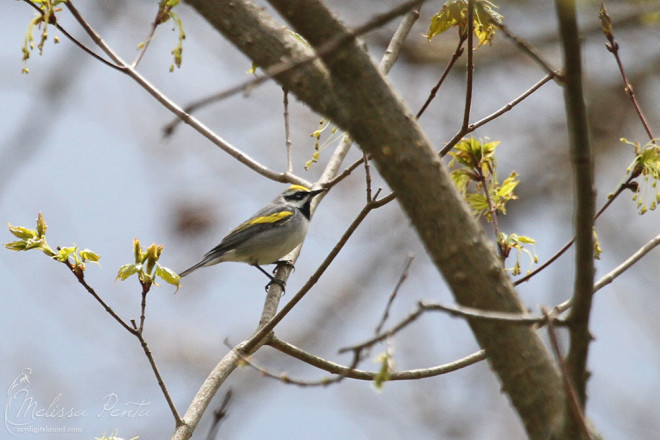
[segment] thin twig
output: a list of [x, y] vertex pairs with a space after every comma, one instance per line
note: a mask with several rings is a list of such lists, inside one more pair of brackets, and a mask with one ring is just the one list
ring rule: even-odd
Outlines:
[[474, 30], [474, 6], [475, 0], [468, 0], [467, 5], [467, 28], [466, 32], [467, 36], [467, 55], [466, 78], [466, 83], [465, 102], [463, 119], [461, 131], [467, 130], [469, 123], [472, 100], [473, 80], [474, 66], [473, 59], [474, 55], [473, 44], [474, 38], [473, 34]]
[[[277, 338], [273, 338], [268, 344], [274, 348], [303, 362], [334, 374], [340, 374], [347, 378], [372, 381], [378, 377], [379, 372], [370, 372], [347, 367], [311, 354], [289, 343]], [[487, 356], [485, 350], [481, 350], [465, 357], [449, 363], [433, 367], [409, 370], [397, 372], [390, 372], [388, 376], [388, 381], [411, 380], [433, 377], [453, 372], [486, 359]]]
[[[375, 16], [365, 24], [352, 29], [350, 34], [331, 39], [316, 50], [314, 54], [293, 60], [286, 60], [268, 67], [262, 67], [264, 74], [242, 82], [189, 106], [194, 109], [221, 100], [239, 93], [245, 93], [272, 79], [273, 78], [314, 62], [323, 56], [339, 49], [365, 34], [381, 27], [400, 15], [414, 11], [418, 11], [420, 6], [425, 0], [411, 0], [399, 5], [384, 13]], [[179, 122], [174, 120], [167, 126], [166, 133], [171, 132]], [[406, 25], [412, 20], [408, 18]]]
[[78, 269], [67, 260], [63, 262], [68, 269], [72, 272], [78, 281], [93, 298], [102, 306], [109, 315], [130, 333], [134, 335], [136, 334], [136, 330], [123, 320], [96, 292], [86, 281], [84, 277], [84, 272]]
[[463, 34], [459, 34], [459, 41], [457, 46], [439, 80], [434, 87], [433, 87], [429, 96], [416, 115], [416, 118], [419, 119], [429, 105], [436, 96], [437, 92], [443, 83], [451, 69], [463, 53], [463, 45], [467, 37]]
[[469, 124], [465, 130], [460, 129], [448, 143], [440, 150], [439, 155], [443, 157], [467, 134], [473, 132], [478, 128], [493, 120], [512, 109], [517, 105], [550, 80], [556, 76], [555, 72], [549, 73], [543, 78], [522, 94], [495, 112], [472, 124]]
[[165, 2], [160, 1], [158, 7], [158, 9], [147, 36], [134, 61], [131, 65], [132, 69], [136, 69], [141, 60], [149, 46], [151, 42], [156, 30], [159, 25], [163, 23], [163, 14], [165, 6]]
[[365, 151], [363, 154], [363, 160], [365, 172], [366, 195], [366, 199], [367, 203], [371, 202], [373, 200], [372, 195], [372, 182], [370, 170], [370, 166], [368, 158], [368, 155]]
[[493, 113], [474, 123], [470, 124], [467, 128], [467, 132], [466, 134], [471, 132], [511, 110], [518, 104], [537, 90], [546, 83], [551, 80], [556, 76], [556, 73], [549, 73], [522, 94], [498, 110]]
[[140, 327], [135, 326], [135, 322], [131, 321], [135, 327], [132, 327], [118, 315], [96, 292], [86, 281], [83, 272], [67, 260], [63, 262], [67, 267], [75, 276], [78, 281], [106, 311], [109, 315], [130, 333], [138, 339], [150, 365], [175, 420], [176, 425], [179, 426], [182, 422], [174, 403], [156, 365], [155, 361], [146, 341], [143, 336], [144, 315], [146, 296], [144, 285], [143, 286], [143, 299], [141, 309]]
[[[438, 311], [445, 312], [453, 316], [462, 318], [504, 322], [521, 325], [537, 325], [541, 326], [545, 324], [548, 318], [544, 315], [536, 316], [524, 314], [500, 312], [484, 310], [463, 306], [450, 306], [433, 303], [427, 303], [419, 302], [419, 308], [422, 312], [427, 311]], [[555, 325], [566, 325], [566, 323], [558, 318], [553, 318]]]
[[287, 173], [293, 173], [292, 151], [292, 144], [290, 134], [289, 106], [288, 94], [289, 94], [288, 90], [283, 86], [283, 96], [284, 118], [285, 136], [285, 140], [287, 159]]
[[[260, 372], [263, 376], [270, 378], [275, 379], [284, 383], [296, 385], [302, 387], [326, 387], [330, 385], [336, 384], [344, 380], [348, 376], [345, 374], [338, 374], [331, 379], [325, 378], [318, 380], [310, 380], [294, 379], [285, 373], [274, 373], [263, 367], [257, 366], [251, 359], [245, 358], [243, 360], [246, 364]], [[360, 361], [359, 353], [354, 353], [353, 360], [349, 367], [344, 367], [346, 371], [358, 371], [356, 368]], [[266, 343], [269, 345], [282, 347], [288, 344], [279, 340], [274, 336]], [[319, 363], [326, 363], [330, 362], [326, 360], [307, 353], [308, 356], [315, 357]]]
[[413, 261], [414, 257], [413, 255], [408, 255], [404, 264], [404, 267], [398, 280], [389, 298], [385, 309], [382, 317], [380, 321], [375, 330], [375, 334], [378, 335], [381, 333], [383, 327], [389, 316], [390, 310], [394, 300], [398, 294], [398, 292], [404, 281], [407, 279], [410, 267]]
[[143, 350], [148, 360], [153, 372], [162, 391], [175, 420], [175, 424], [177, 427], [183, 424], [183, 422], [171, 397], [157, 366], [154, 358], [141, 332], [138, 332], [134, 334], [138, 339]]
[[366, 160], [364, 154], [362, 157], [344, 169], [341, 173], [337, 175], [332, 179], [323, 184], [324, 188], [328, 189], [332, 187], [347, 177]]
[[553, 68], [548, 61], [544, 60], [537, 50], [526, 41], [516, 35], [502, 22], [497, 22], [497, 25], [508, 38], [520, 49], [539, 65], [548, 74], [553, 75], [553, 78], [559, 81], [563, 81], [563, 77], [556, 73], [558, 69]]
[[[55, 21], [55, 25], [57, 29], [61, 32], [72, 42], [86, 53], [107, 66], [112, 68], [121, 72], [125, 71], [124, 67], [113, 63], [105, 59], [97, 54], [92, 50], [85, 45], [70, 34], [66, 29], [61, 26]], [[34, 3], [30, 0], [22, 0], [26, 3], [35, 9], [39, 13], [43, 16], [44, 12]]]
[[594, 286], [594, 293], [615, 280], [619, 276], [627, 270], [653, 249], [660, 244], [660, 235], [657, 235], [634, 253], [627, 259], [614, 269], [597, 281]]
[[141, 305], [140, 324], [138, 328], [138, 332], [142, 335], [144, 328], [144, 324], [146, 317], [146, 298], [152, 284], [140, 281], [141, 286], [142, 284], [141, 301]]
[[226, 418], [230, 402], [233, 395], [231, 387], [226, 393], [220, 406], [213, 413], [213, 420], [209, 429], [206, 439], [209, 440], [215, 440], [220, 427], [221, 422]]
[[424, 310], [418, 305], [418, 308], [389, 330], [358, 344], [352, 346], [340, 348], [337, 353], [344, 353], [352, 351], [361, 351], [370, 347], [386, 339], [391, 337], [415, 321], [423, 314]]
[[[488, 183], [484, 174], [480, 167], [476, 169], [483, 192], [487, 202], [488, 208], [488, 212], [491, 218], [491, 222], [493, 226], [495, 240], [498, 241], [499, 233], [500, 233], [497, 214], [497, 208], [494, 204], [490, 195]], [[500, 256], [500, 259], [504, 262], [506, 259], [505, 249], [498, 245], [498, 252]]]
[[634, 108], [651, 142], [655, 143], [655, 138], [640, 106], [636, 98], [632, 85], [628, 79], [621, 59], [619, 53], [619, 45], [614, 36], [611, 19], [606, 10], [604, 3], [600, 7], [599, 15], [604, 33], [609, 43], [604, 44], [607, 49], [615, 58], [624, 83], [624, 90], [629, 97]]
[[[523, 277], [515, 281], [514, 285], [518, 285], [529, 280], [537, 274], [549, 266], [569, 249], [575, 241], [575, 236], [574, 236], [551, 257], [540, 266]], [[624, 190], [630, 189], [630, 184], [635, 177], [632, 173], [626, 180], [626, 181], [620, 184], [615, 192], [610, 196], [606, 202], [598, 211], [594, 217], [594, 223]]]
[[274, 181], [285, 183], [294, 183], [308, 186], [312, 186], [306, 180], [287, 172], [279, 173], [271, 170], [232, 145], [215, 133], [194, 117], [186, 112], [174, 102], [153, 86], [150, 82], [134, 69], [129, 66], [121, 57], [112, 50], [77, 10], [70, 0], [64, 4], [87, 33], [100, 48], [121, 67], [120, 71], [128, 75], [165, 107], [180, 118], [184, 122], [192, 127], [218, 147], [237, 160], [259, 174]]

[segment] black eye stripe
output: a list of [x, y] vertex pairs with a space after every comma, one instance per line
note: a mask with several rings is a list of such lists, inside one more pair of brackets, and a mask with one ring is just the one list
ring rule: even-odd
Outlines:
[[301, 191], [299, 191], [285, 197], [286, 199], [291, 200], [302, 200], [307, 194], [308, 193]]

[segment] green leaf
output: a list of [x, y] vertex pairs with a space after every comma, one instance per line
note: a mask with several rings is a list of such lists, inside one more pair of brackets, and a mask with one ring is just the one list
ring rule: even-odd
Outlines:
[[[435, 36], [445, 32], [454, 26], [458, 26], [460, 35], [465, 35], [467, 27], [467, 10], [468, 4], [467, 0], [448, 0], [442, 7], [439, 12], [432, 16], [427, 36], [429, 41]], [[492, 9], [498, 7], [490, 1], [476, 1], [473, 17], [473, 32], [479, 41], [478, 48], [486, 43], [491, 43], [499, 24], [502, 20], [502, 16]]]
[[455, 25], [459, 24], [462, 21], [466, 21], [463, 17], [463, 9], [467, 7], [467, 2], [463, 1], [447, 1], [442, 7], [439, 12], [432, 16], [427, 36], [429, 41], [434, 37], [446, 31]]
[[134, 255], [135, 259], [135, 263], [142, 263], [144, 260], [144, 256], [139, 239], [136, 237], [133, 242]]
[[[75, 246], [72, 246], [68, 247], [60, 248], [57, 253], [55, 257], [56, 261], [64, 262], [68, 260], [70, 256], [74, 255], [74, 259], [76, 259], [77, 261], [76, 255], [77, 247]], [[78, 261], [75, 262], [78, 263]]]
[[374, 379], [373, 386], [378, 390], [382, 390], [384, 383], [389, 380], [390, 374], [390, 357], [388, 353], [383, 353], [376, 357], [375, 363], [376, 362], [380, 364], [380, 368]]
[[126, 264], [120, 267], [117, 276], [115, 280], [125, 280], [134, 274], [139, 273], [142, 269], [142, 264], [130, 263], [132, 264]]
[[44, 237], [47, 229], [47, 226], [44, 219], [43, 214], [39, 212], [37, 220], [37, 235], [40, 237]]
[[520, 235], [522, 236], [517, 236], [518, 241], [522, 243], [529, 244], [535, 244], [536, 242], [536, 240], [526, 236], [524, 236]]
[[23, 240], [19, 241], [16, 241], [4, 244], [4, 247], [9, 250], [16, 251], [22, 251], [29, 250], [25, 247], [27, 247], [27, 242]]
[[169, 284], [174, 285], [178, 287], [180, 286], [180, 276], [175, 272], [169, 268], [157, 265], [156, 271], [156, 275], [162, 279]]
[[13, 226], [10, 224], [8, 224], [9, 230], [15, 237], [24, 240], [32, 239], [38, 237], [37, 232], [34, 230], [19, 226]]
[[88, 249], [84, 249], [79, 252], [80, 256], [84, 261], [88, 261], [93, 262], [98, 264], [99, 259], [100, 261], [100, 256], [96, 253]]
[[154, 243], [147, 249], [146, 254], [145, 263], [146, 267], [144, 271], [146, 274], [151, 275], [163, 249], [163, 245], [157, 245]]
[[467, 194], [466, 198], [473, 210], [477, 212], [480, 216], [481, 215], [489, 211], [489, 207], [488, 202], [484, 194], [479, 194], [476, 193], [472, 194]]

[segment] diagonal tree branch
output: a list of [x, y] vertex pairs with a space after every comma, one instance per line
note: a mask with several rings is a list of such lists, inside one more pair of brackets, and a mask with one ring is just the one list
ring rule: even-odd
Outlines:
[[[446, 170], [418, 126], [414, 117], [383, 79], [367, 55], [357, 44], [352, 43], [337, 51], [320, 55], [332, 77], [335, 92], [343, 104], [342, 112], [334, 113], [312, 101], [306, 103], [331, 118], [354, 138], [361, 148], [372, 156], [381, 174], [397, 194], [397, 199], [408, 216], [433, 260], [446, 278], [459, 304], [486, 310], [520, 313], [523, 308], [491, 245], [453, 185]], [[531, 438], [547, 438], [557, 431], [566, 404], [560, 376], [541, 340], [532, 329], [495, 322], [469, 320], [470, 324], [481, 346], [488, 351], [490, 363], [502, 381], [503, 387], [521, 416]], [[270, 0], [272, 4], [317, 50], [330, 40], [351, 33], [318, 1], [311, 0], [294, 2]], [[295, 85], [287, 84], [289, 90], [296, 94]]]

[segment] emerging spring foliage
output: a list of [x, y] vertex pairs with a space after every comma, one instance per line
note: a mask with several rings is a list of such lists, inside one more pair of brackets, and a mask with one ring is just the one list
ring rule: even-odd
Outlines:
[[[496, 141], [489, 142], [471, 137], [460, 141], [449, 154], [453, 157], [449, 164], [450, 168], [456, 168], [451, 171], [452, 179], [459, 190], [467, 200], [475, 215], [482, 216], [492, 223], [498, 212], [506, 215], [506, 206], [509, 201], [517, 199], [514, 191], [519, 182], [517, 173], [513, 172], [500, 184], [497, 177], [497, 163], [495, 155], [495, 151], [500, 142]], [[530, 265], [539, 262], [535, 252], [531, 253], [524, 245], [534, 246], [535, 240], [526, 236], [515, 234], [508, 235], [500, 232], [497, 238], [497, 243], [503, 257], [507, 258], [512, 249], [516, 249], [516, 263], [510, 269], [515, 276], [521, 274], [520, 259], [523, 254], [530, 257]]]
[[[171, 20], [176, 28], [172, 30], [178, 30], [178, 37], [176, 46], [172, 51], [173, 59], [173, 63], [168, 70], [172, 73], [175, 67], [180, 68], [182, 61], [183, 41], [186, 37], [183, 27], [182, 21], [179, 15], [172, 10], [179, 5], [180, 0], [160, 0], [158, 10], [155, 18], [153, 24], [154, 29], [158, 26]], [[138, 49], [142, 49], [146, 45], [148, 41], [138, 44]]]
[[13, 226], [9, 223], [9, 230], [18, 240], [4, 245], [6, 249], [17, 251], [26, 251], [34, 249], [40, 250], [48, 256], [60, 262], [67, 262], [77, 271], [81, 273], [85, 270], [85, 263], [88, 261], [98, 263], [100, 256], [94, 252], [88, 249], [78, 250], [76, 245], [60, 248], [55, 251], [49, 246], [46, 240], [46, 233], [47, 227], [42, 213], [38, 213], [36, 228], [32, 229], [20, 226]]
[[[25, 36], [24, 44], [22, 50], [24, 66], [21, 73], [29, 73], [27, 66], [27, 62], [34, 47], [34, 32], [35, 28], [41, 29], [41, 33], [39, 42], [37, 46], [40, 56], [43, 52], [43, 48], [48, 36], [48, 28], [50, 24], [56, 24], [55, 12], [58, 12], [62, 9], [56, 8], [59, 4], [63, 3], [67, 0], [32, 0], [33, 4], [39, 7], [41, 13], [35, 13], [35, 15], [29, 23]], [[58, 36], [54, 36], [53, 41], [58, 44], [59, 41]]]
[[[507, 268], [514, 276], [522, 274], [521, 265], [521, 260], [524, 254], [530, 259], [530, 269], [533, 264], [538, 263], [538, 257], [536, 253], [535, 246], [536, 241], [529, 237], [520, 235], [513, 233], [508, 235], [504, 233], [500, 233], [497, 239], [498, 247], [505, 252], [505, 256], [507, 258], [512, 249], [516, 251], [516, 259], [513, 267]], [[525, 245], [531, 245], [532, 251], [525, 248]]]
[[158, 284], [154, 281], [159, 277], [168, 283], [179, 287], [180, 277], [172, 270], [159, 264], [158, 261], [163, 249], [162, 245], [151, 244], [146, 250], [142, 248], [139, 239], [135, 238], [133, 243], [134, 257], [134, 263], [126, 264], [120, 267], [116, 279], [125, 280], [136, 273], [141, 284]]
[[[86, 267], [86, 262], [98, 263], [100, 256], [96, 253], [88, 249], [79, 250], [75, 244], [68, 247], [57, 247], [55, 251], [49, 246], [46, 240], [47, 227], [43, 215], [39, 212], [35, 229], [30, 229], [26, 227], [9, 225], [9, 231], [19, 240], [4, 244], [5, 249], [16, 251], [40, 250], [54, 260], [67, 264], [80, 277]], [[180, 277], [169, 268], [161, 266], [158, 262], [163, 249], [162, 245], [153, 244], [145, 250], [141, 246], [137, 237], [134, 241], [134, 249], [135, 263], [127, 264], [120, 267], [117, 278], [123, 280], [136, 273], [142, 284], [155, 284], [155, 278], [159, 277], [166, 282], [179, 287]]]
[[[513, 191], [519, 183], [517, 172], [512, 172], [500, 186], [496, 171], [497, 164], [495, 154], [495, 150], [500, 141], [486, 142], [471, 137], [460, 141], [449, 154], [453, 157], [449, 164], [452, 169], [458, 165], [462, 165], [451, 172], [451, 176], [458, 189], [466, 198], [474, 212], [479, 216], [484, 216], [487, 220], [492, 221], [492, 215], [496, 210], [506, 215], [506, 203], [517, 198]], [[475, 191], [470, 191], [470, 183], [475, 183]]]
[[[467, 20], [468, 0], [450, 0], [443, 4], [442, 8], [432, 17], [427, 36], [429, 41], [437, 35], [443, 33], [453, 27], [458, 27], [460, 36], [466, 36], [468, 25]], [[479, 41], [478, 48], [486, 43], [491, 44], [498, 25], [502, 20], [502, 16], [493, 10], [498, 7], [491, 2], [487, 1], [477, 0], [474, 4], [475, 6], [473, 16], [473, 32]]]
[[[57, 6], [67, 2], [69, 0], [31, 0], [31, 3], [39, 8], [40, 12], [37, 12], [28, 25], [22, 50], [24, 66], [21, 73], [29, 73], [27, 62], [35, 46], [34, 41], [34, 31], [36, 27], [41, 30], [40, 40], [37, 46], [40, 56], [43, 52], [44, 45], [48, 38], [48, 31], [49, 25], [58, 23], [55, 13], [62, 11]], [[158, 4], [158, 10], [153, 23], [153, 28], [170, 21], [174, 24], [174, 30], [178, 31], [177, 43], [171, 52], [173, 56], [173, 62], [169, 69], [171, 73], [175, 67], [180, 68], [182, 61], [183, 41], [186, 37], [181, 18], [173, 9], [179, 5], [180, 0], [160, 0]], [[138, 45], [138, 49], [142, 49], [148, 43], [152, 36], [151, 34], [148, 39]], [[59, 40], [56, 35], [53, 41], [58, 44]]]
[[314, 152], [311, 159], [305, 163], [305, 170], [309, 170], [313, 164], [318, 162], [320, 158], [320, 153], [329, 146], [341, 139], [341, 135], [343, 135], [343, 131], [338, 131], [337, 127], [333, 125], [330, 129], [330, 135], [322, 144], [320, 143], [322, 134], [331, 126], [330, 121], [326, 119], [321, 119], [318, 129], [313, 132], [310, 136], [315, 139]]
[[642, 146], [637, 142], [632, 142], [622, 138], [621, 141], [634, 147], [635, 157], [633, 161], [626, 170], [633, 179], [641, 176], [643, 181], [640, 189], [637, 184], [632, 187], [635, 191], [633, 199], [636, 203], [641, 215], [650, 210], [655, 210], [660, 200], [660, 193], [657, 187], [657, 183], [660, 178], [660, 149], [656, 144], [655, 138]]

